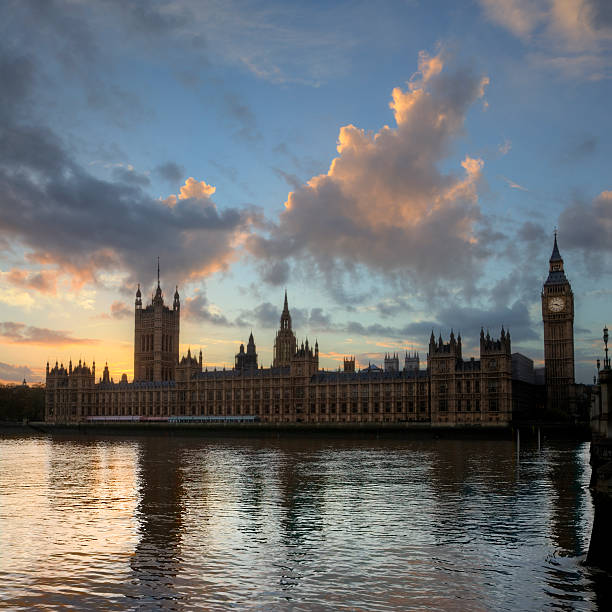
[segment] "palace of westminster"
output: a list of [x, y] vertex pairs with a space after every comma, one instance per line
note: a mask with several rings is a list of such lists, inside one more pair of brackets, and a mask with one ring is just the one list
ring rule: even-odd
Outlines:
[[[448, 342], [431, 334], [425, 368], [421, 367], [419, 353], [405, 353], [403, 368], [397, 355], [386, 355], [383, 368], [372, 365], [356, 371], [354, 358], [345, 358], [343, 371], [319, 370], [319, 346], [296, 342], [286, 295], [274, 344], [273, 363], [269, 368], [259, 367], [255, 343], [251, 333], [247, 346], [241, 345], [232, 370], [204, 369], [202, 353], [179, 357], [180, 296], [176, 290], [171, 308], [164, 303], [158, 270], [158, 285], [151, 302], [143, 307], [140, 286], [135, 294], [134, 381], [129, 383], [125, 373], [120, 382], [112, 382], [107, 366], [96, 383], [95, 364], [46, 367], [45, 420], [50, 423], [75, 423], [96, 420], [169, 420], [242, 419], [274, 424], [289, 423], [421, 423], [436, 426], [507, 426], [513, 418], [513, 382], [518, 379], [534, 383], [533, 361], [517, 353], [512, 355], [510, 333], [502, 329], [497, 339], [481, 330], [479, 359], [463, 357], [461, 336], [451, 332]], [[573, 293], [565, 274], [555, 235], [548, 276], [541, 293], [544, 330], [545, 384], [548, 405], [569, 409], [574, 386]]]

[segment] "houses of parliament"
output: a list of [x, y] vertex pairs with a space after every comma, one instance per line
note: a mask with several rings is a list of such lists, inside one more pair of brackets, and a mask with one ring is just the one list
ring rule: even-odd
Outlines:
[[[111, 380], [107, 365], [96, 383], [95, 363], [46, 367], [45, 420], [60, 424], [103, 421], [170, 421], [203, 422], [252, 421], [274, 424], [398, 423], [456, 427], [486, 426], [501, 427], [509, 425], [513, 416], [513, 382], [514, 356], [511, 350], [510, 332], [501, 327], [499, 335], [495, 337], [481, 329], [479, 357], [463, 358], [461, 336], [451, 332], [447, 339], [430, 335], [426, 364], [421, 365], [419, 353], [405, 353], [401, 364], [398, 354], [385, 356], [383, 367], [372, 365], [357, 371], [354, 357], [345, 357], [342, 371], [319, 369], [319, 345], [296, 341], [286, 291], [273, 351], [273, 364], [267, 368], [261, 368], [252, 332], [246, 347], [241, 345], [232, 369], [205, 369], [202, 354], [179, 356], [180, 298], [177, 286], [171, 307], [166, 305], [160, 283], [158, 267], [158, 284], [150, 303], [143, 307], [140, 285], [136, 291], [134, 339], [134, 380], [129, 382], [125, 373], [119, 383]], [[547, 396], [549, 402], [566, 403], [574, 379], [573, 330], [573, 293], [565, 275], [555, 236], [548, 277], [541, 292], [543, 321]]]

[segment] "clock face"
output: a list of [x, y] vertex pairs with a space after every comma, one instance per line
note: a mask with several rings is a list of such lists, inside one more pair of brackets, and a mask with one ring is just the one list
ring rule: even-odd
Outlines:
[[551, 297], [548, 302], [549, 310], [553, 312], [559, 312], [563, 310], [565, 305], [564, 297]]

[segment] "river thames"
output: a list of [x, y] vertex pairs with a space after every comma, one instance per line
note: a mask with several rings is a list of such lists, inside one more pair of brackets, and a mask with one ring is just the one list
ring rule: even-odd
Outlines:
[[227, 438], [163, 437], [120, 438], [21, 436], [0, 436], [0, 606], [13, 609], [188, 610], [595, 610], [604, 606], [609, 577], [583, 566], [593, 518], [588, 443], [542, 441], [517, 446], [512, 441], [367, 439], [318, 437]]

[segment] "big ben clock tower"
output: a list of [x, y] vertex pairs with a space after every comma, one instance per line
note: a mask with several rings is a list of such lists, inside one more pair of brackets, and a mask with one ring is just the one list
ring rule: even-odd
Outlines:
[[544, 328], [544, 348], [547, 401], [548, 409], [559, 409], [570, 413], [573, 395], [574, 375], [574, 340], [573, 335], [574, 305], [573, 292], [564, 272], [563, 261], [558, 249], [556, 232], [555, 230], [554, 246], [549, 262], [549, 275], [543, 286], [541, 297], [542, 301], [542, 312]]

